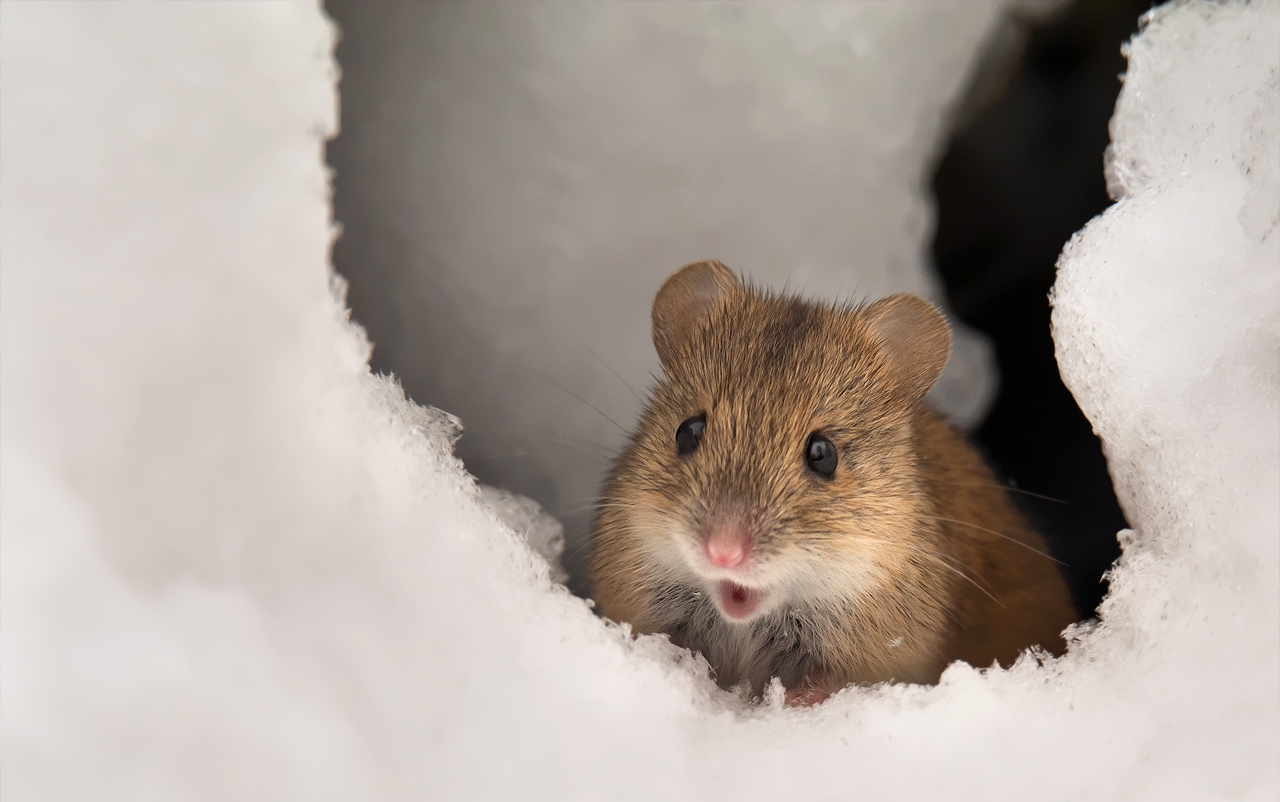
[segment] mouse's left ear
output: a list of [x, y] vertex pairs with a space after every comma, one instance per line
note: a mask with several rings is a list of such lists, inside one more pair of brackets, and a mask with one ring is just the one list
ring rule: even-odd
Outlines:
[[907, 294], [896, 294], [881, 299], [862, 311], [861, 315], [868, 324], [871, 333], [879, 343], [899, 386], [912, 402], [918, 401], [931, 389], [948, 361], [951, 347], [951, 335], [949, 325], [941, 312], [933, 305], [918, 296]]
[[655, 297], [651, 311], [652, 335], [655, 348], [664, 367], [669, 369], [680, 346], [691, 334], [696, 323], [725, 300], [742, 289], [742, 285], [736, 274], [724, 264], [714, 260], [707, 260], [686, 265], [666, 279]]

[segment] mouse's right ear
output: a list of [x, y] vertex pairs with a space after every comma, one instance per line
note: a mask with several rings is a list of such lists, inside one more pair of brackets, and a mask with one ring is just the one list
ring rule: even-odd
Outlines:
[[722, 263], [714, 260], [707, 260], [686, 265], [666, 279], [655, 297], [651, 312], [653, 343], [664, 368], [669, 368], [680, 345], [691, 333], [697, 321], [712, 311], [719, 303], [742, 290], [742, 284], [734, 272]]

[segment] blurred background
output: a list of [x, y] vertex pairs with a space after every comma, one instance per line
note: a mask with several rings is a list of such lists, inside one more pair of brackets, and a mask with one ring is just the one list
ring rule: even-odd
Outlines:
[[713, 3], [428, 3], [328, 0], [324, 6], [340, 28], [341, 130], [327, 151], [334, 179], [335, 267], [349, 282], [349, 305], [374, 342], [373, 370], [397, 375], [413, 399], [459, 415], [466, 429], [457, 451], [479, 480], [532, 497], [566, 525], [570, 587], [582, 594], [591, 503], [658, 367], [648, 336], [648, 306], [662, 278], [687, 261], [717, 257], [762, 284], [824, 298], [871, 298], [897, 291], [917, 292], [944, 306], [958, 332], [955, 355], [931, 400], [978, 443], [1065, 564], [1081, 612], [1087, 616], [1105, 595], [1104, 573], [1120, 552], [1114, 534], [1124, 526], [1098, 440], [1059, 378], [1049, 331], [1048, 294], [1058, 253], [1071, 234], [1108, 205], [1101, 162], [1124, 61], [1120, 50], [1151, 3], [1124, 0], [767, 4]]
[[1019, 493], [1021, 504], [1049, 538], [1056, 556], [1066, 563], [1079, 608], [1084, 615], [1096, 608], [1106, 591], [1103, 575], [1120, 554], [1114, 533], [1127, 526], [1112, 489], [1100, 443], [1059, 376], [1050, 335], [1048, 293], [1054, 281], [1056, 258], [1071, 235], [1109, 205], [1101, 159], [1109, 140], [1107, 129], [1126, 65], [1120, 47], [1135, 32], [1139, 16], [1155, 5], [1149, 0], [1077, 0], [1025, 28], [1003, 48], [989, 51], [989, 65], [971, 87], [972, 99], [960, 117], [932, 179], [938, 217], [931, 250], [954, 314], [992, 339], [1000, 374], [1000, 391], [985, 421], [972, 433], [992, 461], [1015, 486], [1056, 500]]

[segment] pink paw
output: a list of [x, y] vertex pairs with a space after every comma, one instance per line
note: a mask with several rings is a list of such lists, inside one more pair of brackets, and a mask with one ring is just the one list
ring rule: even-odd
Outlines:
[[810, 679], [806, 679], [800, 686], [785, 693], [784, 700], [785, 705], [789, 707], [811, 706], [819, 704], [826, 700], [830, 694], [827, 690], [821, 688]]

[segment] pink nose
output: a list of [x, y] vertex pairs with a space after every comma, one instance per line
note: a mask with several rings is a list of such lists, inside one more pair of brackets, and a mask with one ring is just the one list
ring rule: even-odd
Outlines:
[[717, 566], [731, 568], [739, 567], [745, 560], [746, 554], [745, 550], [740, 543], [708, 542], [706, 546], [706, 553], [711, 563]]
[[705, 542], [704, 549], [707, 557], [713, 565], [728, 568], [738, 568], [746, 562], [749, 551], [748, 542], [735, 532], [727, 532], [722, 529], [713, 533]]

